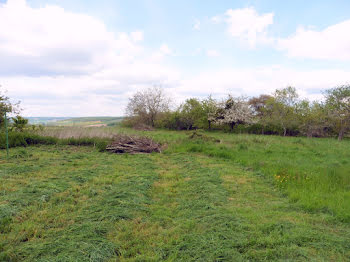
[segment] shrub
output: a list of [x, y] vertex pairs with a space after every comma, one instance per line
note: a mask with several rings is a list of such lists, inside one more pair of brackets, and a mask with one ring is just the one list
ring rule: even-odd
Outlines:
[[[9, 147], [25, 147], [31, 145], [53, 145], [58, 144], [63, 145], [86, 146], [96, 146], [103, 147], [103, 145], [108, 143], [109, 139], [105, 138], [71, 138], [61, 139], [54, 137], [45, 136], [41, 136], [36, 134], [23, 132], [15, 132], [11, 131], [9, 134]], [[3, 132], [0, 136], [0, 149], [6, 149], [6, 144], [5, 135]]]
[[105, 152], [106, 150], [106, 146], [107, 148], [108, 142], [106, 141], [98, 141], [96, 144], [96, 148], [97, 148], [99, 152]]

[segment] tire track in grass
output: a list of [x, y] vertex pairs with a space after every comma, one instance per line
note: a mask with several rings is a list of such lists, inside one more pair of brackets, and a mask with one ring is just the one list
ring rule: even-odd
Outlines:
[[245, 237], [243, 232], [246, 227], [239, 217], [229, 212], [225, 209], [225, 205], [228, 201], [229, 196], [228, 192], [223, 185], [223, 181], [219, 171], [206, 166], [198, 161], [199, 155], [192, 154], [184, 155], [174, 155], [172, 160], [177, 164], [177, 173], [184, 179], [184, 183], [180, 184], [178, 191], [178, 204], [174, 212], [176, 212], [176, 223], [179, 227], [178, 239], [169, 245], [167, 259], [174, 261], [238, 261], [242, 259], [242, 255], [236, 249], [232, 248], [232, 243]]
[[223, 185], [229, 193], [229, 201], [225, 205], [226, 211], [230, 212], [244, 221], [245, 227], [244, 233], [245, 237], [236, 242], [232, 247], [238, 250], [242, 255], [244, 260], [255, 261], [267, 260], [270, 261], [282, 260], [301, 261], [345, 261], [350, 260], [350, 230], [349, 225], [335, 222], [331, 215], [323, 214], [311, 214], [306, 212], [290, 203], [287, 198], [283, 197], [280, 191], [273, 186], [269, 181], [253, 172], [245, 170], [236, 165], [232, 165], [232, 161], [215, 159], [204, 157], [198, 157], [198, 160], [204, 165], [219, 172], [223, 180]]
[[151, 196], [152, 196], [148, 214], [133, 220], [117, 222], [117, 232], [114, 234], [125, 250], [120, 261], [210, 261], [241, 258], [242, 256], [236, 249], [232, 249], [230, 243], [244, 236], [241, 230], [235, 230], [234, 239], [230, 235], [233, 230], [242, 227], [240, 219], [226, 212], [224, 205], [228, 200], [228, 192], [223, 185], [219, 173], [203, 166], [195, 159], [199, 156], [189, 154], [185, 155], [177, 154], [165, 155], [153, 156], [158, 166], [159, 179], [153, 184]]
[[177, 226], [173, 221], [177, 214], [173, 212], [177, 205], [176, 200], [178, 183], [181, 183], [181, 179], [176, 172], [176, 165], [165, 164], [163, 159], [166, 155], [152, 154], [152, 160], [156, 166], [157, 178], [149, 189], [149, 194], [150, 200], [147, 204], [147, 209], [137, 213], [135, 218], [128, 220], [121, 220], [116, 222], [114, 232], [109, 236], [120, 246], [121, 252], [120, 261], [162, 261], [166, 256], [166, 247], [167, 243], [173, 241], [177, 238], [176, 234]]

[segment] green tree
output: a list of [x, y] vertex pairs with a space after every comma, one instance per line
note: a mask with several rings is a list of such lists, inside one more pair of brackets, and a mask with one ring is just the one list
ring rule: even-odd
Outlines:
[[264, 130], [269, 123], [269, 118], [270, 120], [269, 113], [269, 109], [270, 105], [269, 101], [273, 99], [273, 97], [269, 95], [263, 94], [258, 97], [255, 97], [251, 98], [248, 102], [252, 109], [254, 115], [258, 121], [258, 122], [262, 127], [261, 133], [264, 134]]
[[335, 129], [338, 133], [338, 140], [342, 140], [345, 134], [350, 128], [350, 85], [343, 85], [326, 91], [326, 104], [329, 116], [332, 121], [333, 125]]
[[329, 119], [327, 115], [327, 111], [325, 105], [317, 101], [311, 103], [307, 100], [301, 100], [297, 105], [297, 115], [299, 119], [299, 128], [302, 134], [306, 135], [308, 137], [324, 137], [329, 129], [330, 125], [329, 124]]
[[266, 112], [268, 117], [267, 121], [271, 124], [275, 125], [279, 125], [283, 130], [283, 136], [286, 136], [288, 128], [292, 128], [296, 126], [298, 119], [296, 111], [296, 106], [298, 102], [298, 95], [294, 87], [289, 87], [282, 89], [277, 89], [274, 94], [272, 99], [267, 100], [267, 108]]
[[206, 115], [201, 103], [198, 99], [194, 98], [191, 98], [186, 100], [184, 104], [181, 105], [178, 111], [179, 111], [180, 117], [183, 125], [185, 129], [190, 130], [190, 129], [203, 127], [203, 122], [206, 117]]
[[19, 132], [23, 132], [24, 128], [26, 127], [28, 123], [28, 119], [26, 119], [18, 115], [17, 116], [12, 118], [13, 122], [13, 125], [12, 126], [15, 131]]
[[[11, 102], [9, 97], [6, 95], [6, 91], [0, 89], [0, 126], [1, 128], [4, 124], [4, 118], [5, 112], [8, 113], [12, 113], [17, 114], [20, 112], [19, 103], [20, 102], [14, 103]], [[1, 89], [1, 84], [0, 87]]]

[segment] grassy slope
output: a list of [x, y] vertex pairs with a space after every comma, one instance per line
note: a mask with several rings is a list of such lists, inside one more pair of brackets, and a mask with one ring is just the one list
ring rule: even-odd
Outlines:
[[[280, 191], [273, 180], [262, 174], [271, 174], [290, 163], [297, 163], [291, 170], [314, 172], [332, 167], [333, 160], [339, 162], [340, 170], [348, 165], [344, 160], [349, 152], [340, 143], [336, 149], [331, 149], [328, 140], [285, 139], [283, 143], [296, 146], [288, 149], [282, 147], [282, 138], [268, 137], [232, 136], [213, 133], [226, 141], [222, 145], [189, 141], [174, 143], [164, 154], [138, 155], [131, 156], [100, 153], [92, 148], [64, 147], [49, 146], [11, 149], [12, 159], [8, 162], [1, 158], [0, 180], [0, 261], [113, 261], [117, 260], [146, 261], [188, 261], [195, 260], [204, 261], [275, 260], [332, 261], [350, 260], [350, 226], [342, 222], [329, 212], [309, 212], [304, 205], [290, 202], [281, 192], [292, 192], [292, 184], [284, 182], [287, 191]], [[159, 140], [165, 141], [176, 140], [181, 141], [186, 134], [160, 131], [151, 134]], [[306, 153], [308, 149], [319, 152], [322, 161], [323, 153], [336, 154], [323, 164], [318, 157], [295, 156], [295, 150]], [[266, 144], [256, 139], [267, 139]], [[313, 143], [320, 143], [318, 150]]]
[[194, 143], [178, 144], [178, 152], [199, 152], [207, 155], [231, 160], [234, 162], [275, 179], [277, 184], [284, 189], [291, 199], [310, 211], [316, 211], [321, 210], [333, 214], [339, 219], [350, 223], [350, 140], [339, 142], [333, 139], [313, 139], [290, 137], [288, 138], [278, 137], [220, 134], [214, 134], [212, 135], [222, 139], [223, 143], [215, 146], [205, 143]]

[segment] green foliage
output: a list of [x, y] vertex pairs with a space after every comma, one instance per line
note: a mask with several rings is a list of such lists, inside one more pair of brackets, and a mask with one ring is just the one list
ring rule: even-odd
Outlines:
[[343, 139], [344, 135], [350, 128], [350, 85], [344, 85], [326, 91], [326, 105], [330, 119], [334, 125], [335, 128], [338, 132], [338, 139], [341, 140]]
[[17, 116], [12, 118], [13, 123], [12, 125], [12, 129], [15, 131], [19, 132], [23, 132], [28, 123], [28, 119], [26, 119], [18, 115]]
[[[19, 103], [20, 102], [14, 103], [11, 102], [9, 97], [6, 95], [5, 94], [6, 90], [4, 93], [0, 88], [0, 128], [3, 127], [4, 123], [4, 118], [5, 112], [8, 113], [12, 113], [17, 114], [20, 112]], [[0, 87], [1, 89], [1, 84]]]
[[[83, 137], [79, 138], [71, 138], [61, 139], [54, 137], [37, 135], [37, 134], [25, 132], [15, 132], [11, 131], [13, 132], [9, 132], [9, 148], [16, 147], [26, 147], [32, 145], [58, 145], [56, 144], [62, 145], [85, 146], [95, 146], [99, 145], [103, 148], [103, 144], [107, 143], [111, 139], [103, 138], [97, 138], [99, 137], [91, 138], [87, 138]], [[5, 149], [5, 134], [1, 133], [0, 136], [0, 149]]]
[[264, 121], [270, 124], [275, 125], [279, 125], [283, 130], [283, 135], [286, 136], [288, 130], [295, 129], [298, 124], [298, 116], [296, 110], [296, 106], [298, 102], [298, 95], [295, 88], [291, 87], [286, 87], [288, 88], [280, 89], [276, 90], [273, 97], [267, 101], [267, 106], [265, 116], [266, 114], [266, 118]]
[[108, 144], [109, 144], [108, 141], [101, 140], [102, 141], [98, 141], [96, 144], [96, 146], [99, 152], [105, 152]]
[[207, 99], [201, 100], [194, 98], [187, 99], [176, 111], [170, 112], [166, 112], [162, 114], [156, 124], [157, 127], [178, 130], [206, 129], [210, 129], [210, 127], [212, 120], [209, 119], [211, 113], [216, 111], [216, 102], [209, 96]]

